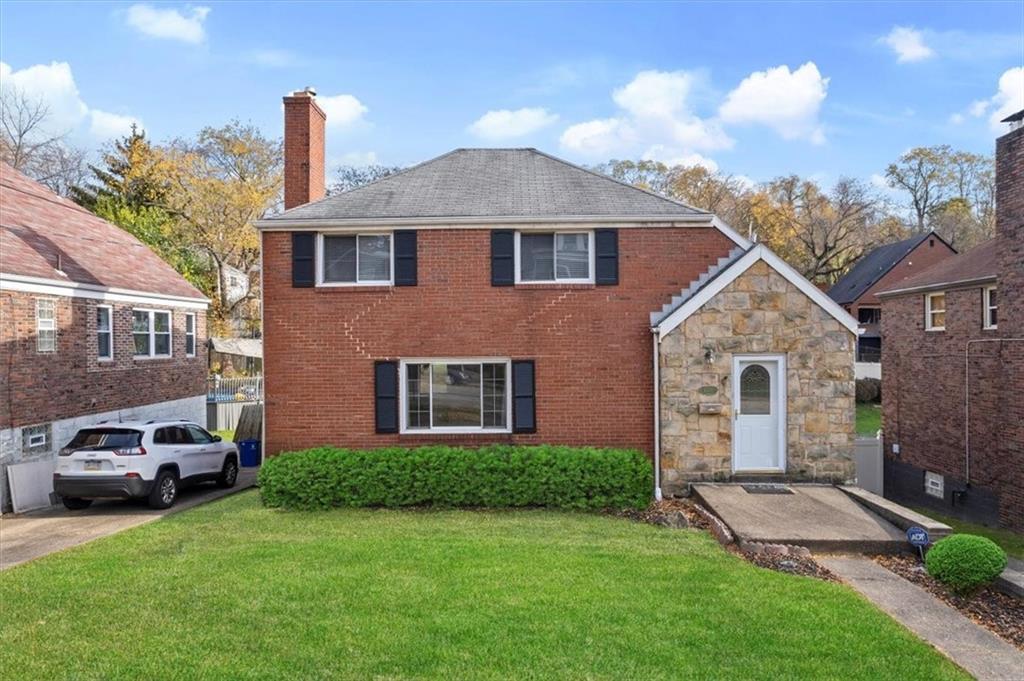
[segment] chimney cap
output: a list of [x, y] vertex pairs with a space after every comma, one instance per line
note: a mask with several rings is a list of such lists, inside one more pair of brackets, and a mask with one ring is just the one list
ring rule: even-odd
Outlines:
[[297, 90], [292, 93], [292, 96], [306, 96], [315, 97], [317, 93], [315, 87], [311, 86], [306, 86], [301, 90]]

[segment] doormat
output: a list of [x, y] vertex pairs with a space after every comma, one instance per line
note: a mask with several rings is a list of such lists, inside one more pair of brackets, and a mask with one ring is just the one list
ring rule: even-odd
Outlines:
[[791, 494], [795, 493], [788, 487], [782, 484], [770, 484], [763, 483], [759, 484], [745, 484], [741, 486], [748, 494]]

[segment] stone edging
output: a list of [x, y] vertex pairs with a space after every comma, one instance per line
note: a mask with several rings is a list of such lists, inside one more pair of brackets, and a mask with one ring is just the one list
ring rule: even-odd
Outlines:
[[751, 554], [762, 554], [781, 556], [791, 556], [803, 558], [811, 558], [811, 553], [808, 548], [795, 545], [768, 543], [739, 540], [738, 542], [727, 526], [715, 515], [699, 504], [694, 504], [694, 508], [709, 522], [711, 532], [722, 545], [738, 544], [738, 548], [742, 553]]
[[709, 529], [715, 537], [721, 544], [726, 545], [734, 543], [735, 539], [728, 527], [715, 515], [699, 504], [694, 504], [694, 508], [709, 522]]

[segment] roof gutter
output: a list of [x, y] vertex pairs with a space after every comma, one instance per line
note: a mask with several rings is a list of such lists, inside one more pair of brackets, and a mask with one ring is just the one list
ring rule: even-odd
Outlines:
[[954, 288], [963, 288], [981, 284], [990, 283], [997, 280], [997, 274], [983, 276], [967, 279], [925, 284], [919, 286], [900, 289], [894, 289], [877, 293], [876, 296], [882, 298], [921, 292]]
[[689, 216], [566, 216], [562, 215], [520, 216], [405, 217], [397, 218], [350, 218], [346, 219], [328, 218], [311, 219], [269, 218], [253, 222], [256, 228], [264, 231], [285, 230], [289, 231], [357, 227], [391, 227], [395, 226], [442, 227], [457, 225], [466, 225], [486, 227], [498, 224], [517, 224], [521, 225], [561, 223], [566, 224], [592, 223], [597, 224], [613, 223], [622, 226], [643, 224], [643, 226], [674, 226], [682, 224], [689, 225], [714, 226], [714, 216], [708, 213]]

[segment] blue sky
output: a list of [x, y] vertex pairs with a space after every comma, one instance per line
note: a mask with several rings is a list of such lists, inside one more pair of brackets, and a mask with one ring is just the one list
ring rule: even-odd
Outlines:
[[989, 154], [1000, 129], [992, 116], [1024, 107], [1024, 2], [877, 3], [497, 4], [194, 3], [5, 3], [0, 6], [0, 79], [49, 101], [55, 125], [71, 130], [73, 140], [93, 148], [137, 119], [157, 141], [193, 133], [203, 126], [238, 118], [258, 124], [269, 135], [281, 135], [281, 95], [309, 84], [316, 87], [329, 114], [328, 157], [331, 165], [344, 162], [409, 165], [460, 146], [535, 146], [578, 163], [594, 163], [614, 157], [699, 162], [758, 181], [793, 172], [829, 182], [844, 174], [866, 178], [883, 173], [885, 164], [912, 146], [942, 143]]

